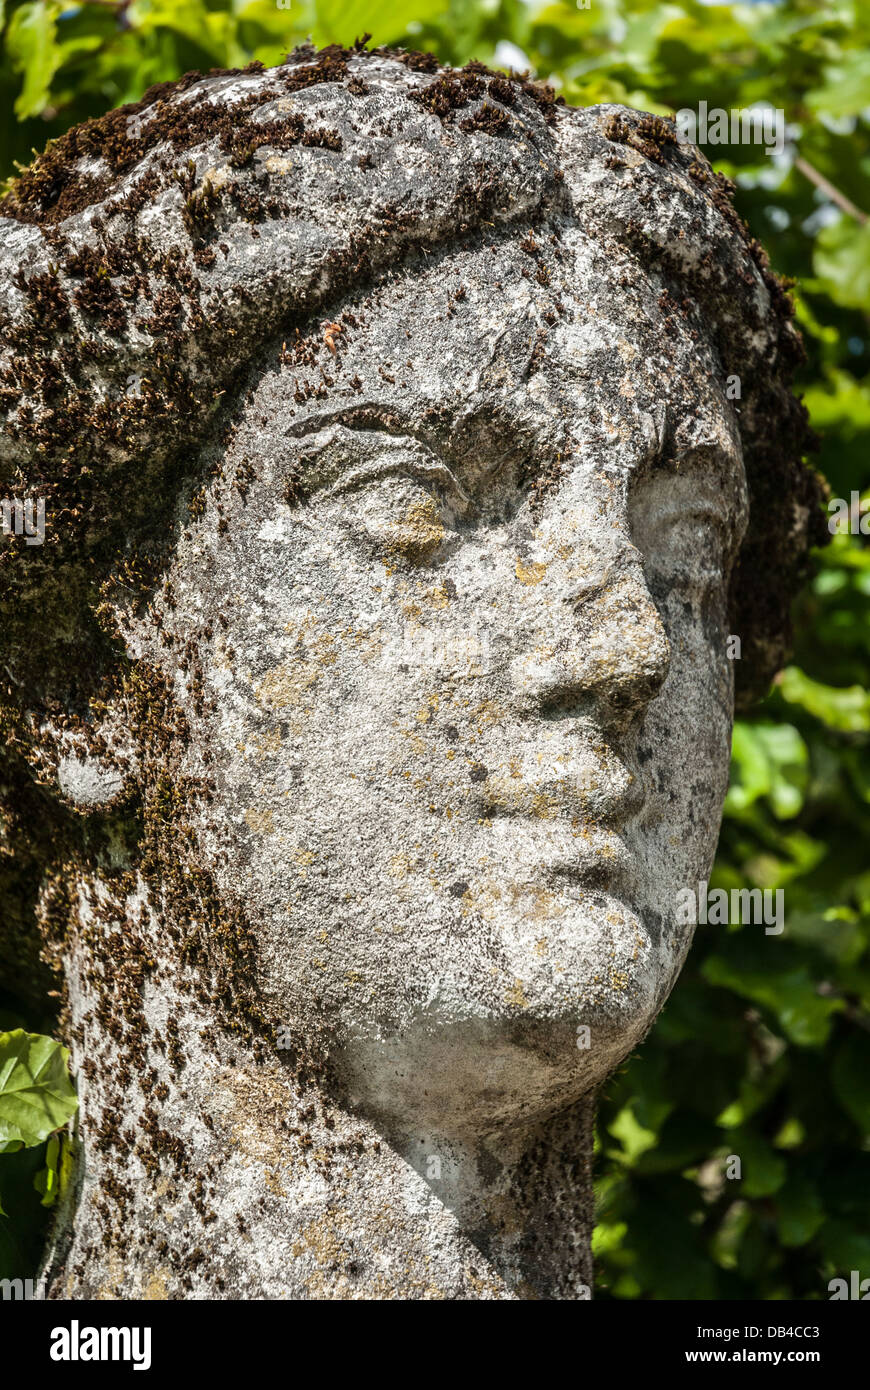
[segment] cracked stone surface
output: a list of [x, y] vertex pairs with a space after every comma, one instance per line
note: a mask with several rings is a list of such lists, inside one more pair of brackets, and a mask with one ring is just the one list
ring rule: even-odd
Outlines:
[[[7, 562], [7, 704], [6, 837], [22, 904], [6, 927], [5, 964], [58, 975], [81, 1100], [74, 1180], [61, 1205], [47, 1262], [52, 1297], [585, 1299], [591, 1286], [591, 1129], [596, 1088], [646, 1035], [686, 960], [692, 929], [677, 922], [676, 894], [709, 875], [727, 785], [736, 664], [725, 655], [729, 633], [741, 636], [746, 693], [764, 689], [788, 641], [784, 610], [814, 526], [815, 480], [801, 463], [803, 416], [787, 385], [800, 349], [783, 294], [700, 153], [675, 143], [668, 123], [614, 106], [575, 110], [495, 73], [439, 71], [400, 54], [301, 50], [279, 69], [212, 76], [159, 92], [110, 122], [22, 181], [0, 217], [0, 308], [5, 326], [0, 457], [8, 487], [38, 484], [50, 499], [46, 543]], [[55, 618], [38, 654], [22, 638], [37, 610]]]

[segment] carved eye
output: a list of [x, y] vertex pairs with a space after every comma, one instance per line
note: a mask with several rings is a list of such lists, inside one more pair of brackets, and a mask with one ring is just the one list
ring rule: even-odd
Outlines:
[[401, 558], [412, 564], [425, 564], [435, 557], [445, 538], [446, 530], [441, 513], [433, 497], [429, 496], [416, 499], [399, 518], [389, 523], [386, 547], [388, 553]]
[[670, 522], [669, 527], [672, 533], [667, 542], [667, 563], [662, 569], [671, 576], [671, 587], [688, 591], [693, 589], [709, 592], [725, 584], [726, 548], [723, 524], [713, 513], [704, 511]]
[[333, 502], [333, 507], [340, 505], [343, 529], [354, 539], [362, 543], [367, 551], [392, 568], [398, 565], [422, 566], [431, 563], [448, 540], [456, 538], [456, 511], [437, 485], [424, 484], [411, 477], [393, 475], [360, 483], [352, 492]]
[[651, 588], [658, 594], [677, 592], [688, 599], [695, 595], [707, 601], [724, 589], [730, 561], [730, 540], [727, 520], [713, 493], [692, 476], [677, 478], [670, 474], [665, 478], [653, 477], [640, 484], [630, 504], [632, 537], [643, 558], [644, 570]]

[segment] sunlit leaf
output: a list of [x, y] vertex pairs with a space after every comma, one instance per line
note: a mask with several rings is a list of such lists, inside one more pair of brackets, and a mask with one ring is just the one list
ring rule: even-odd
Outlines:
[[19, 1143], [29, 1146], [39, 1144], [55, 1130], [68, 1122], [75, 1113], [78, 1103], [68, 1070], [68, 1051], [50, 1037], [27, 1033], [20, 1029], [0, 1034], [0, 1143]]

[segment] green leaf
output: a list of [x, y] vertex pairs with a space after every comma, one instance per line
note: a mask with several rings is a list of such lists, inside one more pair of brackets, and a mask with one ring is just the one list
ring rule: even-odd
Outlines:
[[796, 1174], [791, 1176], [776, 1195], [777, 1227], [779, 1238], [784, 1246], [793, 1248], [805, 1245], [818, 1231], [824, 1223], [826, 1214], [823, 1202], [814, 1185], [800, 1175]]
[[47, 104], [51, 83], [62, 58], [56, 42], [56, 24], [57, 6], [47, 0], [34, 0], [18, 9], [12, 14], [5, 42], [14, 69], [24, 74], [23, 88], [15, 104], [15, 114], [21, 119], [39, 114]]
[[825, 1255], [837, 1271], [847, 1272], [854, 1268], [859, 1271], [863, 1277], [870, 1277], [870, 1235], [855, 1229], [854, 1224], [848, 1224], [837, 1219], [832, 1219], [825, 1223], [820, 1234], [820, 1241]]
[[732, 776], [725, 807], [725, 814], [733, 815], [745, 810], [761, 796], [768, 797], [775, 815], [781, 819], [794, 817], [801, 809], [807, 778], [808, 755], [806, 746], [798, 731], [791, 724], [764, 722], [749, 724], [739, 720], [734, 729], [732, 744]]
[[314, 36], [316, 42], [350, 44], [366, 32], [373, 32], [378, 43], [388, 43], [400, 39], [408, 34], [408, 25], [412, 23], [419, 25], [432, 21], [443, 15], [448, 7], [447, 0], [403, 0], [377, 11], [368, 0], [317, 0]]
[[0, 1143], [33, 1146], [42, 1142], [55, 1130], [67, 1123], [75, 1113], [78, 1103], [68, 1071], [68, 1052], [57, 1041], [42, 1035], [31, 1034], [18, 1030], [0, 1034]]
[[855, 115], [867, 108], [870, 89], [870, 53], [858, 51], [845, 54], [841, 61], [826, 68], [825, 83], [807, 94], [806, 102], [810, 109], [835, 117]]
[[682, 1110], [672, 1115], [665, 1121], [654, 1148], [645, 1151], [639, 1155], [634, 1166], [637, 1172], [645, 1174], [676, 1172], [703, 1162], [719, 1138], [712, 1124], [703, 1118]]
[[831, 1073], [834, 1090], [842, 1106], [855, 1122], [862, 1134], [870, 1137], [870, 1035], [857, 1029], [839, 1049], [834, 1060]]
[[785, 1182], [787, 1171], [786, 1161], [775, 1152], [770, 1145], [753, 1130], [746, 1128], [734, 1132], [729, 1138], [729, 1151], [741, 1159], [741, 1180], [732, 1184], [739, 1190], [739, 1195], [747, 1197], [765, 1197], [777, 1192]]
[[58, 1171], [58, 1162], [61, 1145], [61, 1137], [53, 1134], [48, 1142], [46, 1149], [46, 1166], [34, 1177], [34, 1188], [42, 1197], [41, 1205], [48, 1207], [53, 1206], [58, 1195], [59, 1184]]
[[833, 729], [844, 732], [861, 732], [870, 731], [870, 692], [857, 684], [846, 688], [835, 688], [812, 679], [795, 666], [789, 666], [782, 673], [778, 688], [781, 695], [789, 703], [798, 705]]
[[811, 415], [814, 427], [819, 431], [841, 430], [850, 436], [860, 431], [870, 431], [870, 386], [859, 381], [848, 371], [830, 367], [826, 372], [824, 378], [813, 383], [804, 394], [804, 401]]
[[814, 979], [806, 966], [786, 963], [789, 958], [785, 957], [780, 968], [773, 951], [784, 952], [785, 948], [778, 940], [770, 942], [768, 959], [753, 961], [716, 955], [709, 957], [703, 967], [703, 975], [710, 983], [719, 985], [771, 1010], [776, 1016], [782, 1029], [793, 1042], [803, 1046], [818, 1046], [826, 1041], [830, 1032], [832, 1015], [843, 1009], [842, 1000], [819, 996]]
[[622, 1150], [618, 1151], [620, 1159], [632, 1163], [641, 1153], [655, 1145], [657, 1136], [654, 1131], [648, 1130], [638, 1123], [631, 1106], [625, 1106], [609, 1127], [609, 1132], [622, 1143]]
[[741, 1079], [738, 1097], [727, 1106], [716, 1118], [716, 1122], [719, 1126], [729, 1129], [743, 1125], [764, 1105], [773, 1097], [786, 1081], [788, 1074], [788, 1066], [785, 1057], [780, 1057], [772, 1065]]
[[813, 262], [816, 274], [835, 303], [870, 311], [870, 222], [862, 225], [844, 214], [840, 221], [824, 228], [819, 232]]

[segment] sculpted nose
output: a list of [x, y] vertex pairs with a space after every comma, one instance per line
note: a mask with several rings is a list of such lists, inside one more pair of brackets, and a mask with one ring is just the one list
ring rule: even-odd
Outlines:
[[565, 621], [558, 632], [551, 616], [545, 637], [538, 629], [537, 639], [515, 658], [510, 669], [514, 694], [525, 711], [582, 713], [592, 705], [608, 719], [624, 723], [640, 714], [659, 692], [668, 674], [671, 649], [659, 614], [641, 575], [630, 573], [561, 606]]

